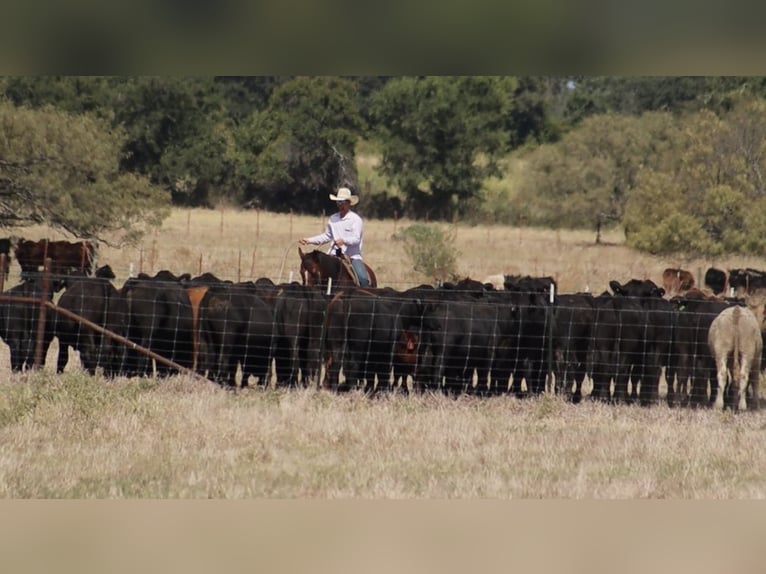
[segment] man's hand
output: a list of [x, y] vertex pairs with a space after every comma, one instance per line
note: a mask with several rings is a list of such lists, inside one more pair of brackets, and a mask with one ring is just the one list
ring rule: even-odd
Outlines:
[[345, 243], [343, 239], [337, 239], [334, 244], [338, 247], [342, 247]]
[[298, 243], [302, 245], [306, 245], [308, 244], [308, 240], [306, 238], [302, 238], [298, 240]]

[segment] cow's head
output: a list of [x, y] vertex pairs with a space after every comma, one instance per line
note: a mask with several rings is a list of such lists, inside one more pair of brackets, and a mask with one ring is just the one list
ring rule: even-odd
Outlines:
[[636, 279], [632, 279], [626, 283], [621, 285], [618, 281], [614, 280], [610, 281], [609, 285], [615, 295], [620, 295], [630, 297], [641, 297], [650, 298], [652, 297], [661, 298], [665, 295], [665, 290], [657, 285], [652, 281], [648, 279], [642, 280]]

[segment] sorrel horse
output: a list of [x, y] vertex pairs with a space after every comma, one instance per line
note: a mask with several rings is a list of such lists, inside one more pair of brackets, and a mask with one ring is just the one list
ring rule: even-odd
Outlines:
[[[356, 280], [350, 267], [338, 256], [330, 255], [318, 250], [306, 253], [299, 248], [299, 255], [301, 259], [300, 272], [304, 285], [319, 285], [326, 287], [330, 277], [332, 281], [332, 285], [339, 288], [356, 286]], [[377, 287], [377, 280], [374, 271], [365, 263], [370, 281], [369, 287]]]

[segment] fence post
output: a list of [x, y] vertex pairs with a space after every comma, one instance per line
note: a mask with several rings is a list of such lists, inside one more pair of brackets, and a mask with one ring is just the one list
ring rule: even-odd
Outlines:
[[40, 307], [37, 327], [35, 351], [33, 366], [34, 369], [38, 369], [44, 364], [43, 349], [43, 342], [45, 334], [47, 311], [47, 307], [46, 303], [50, 289], [50, 276], [51, 258], [45, 257], [40, 296]]
[[547, 387], [550, 394], [556, 394], [553, 372], [553, 350], [554, 322], [555, 312], [554, 308], [555, 296], [555, 285], [551, 283], [549, 294], [549, 304], [546, 309], [546, 355], [548, 375], [547, 378], [548, 382]]

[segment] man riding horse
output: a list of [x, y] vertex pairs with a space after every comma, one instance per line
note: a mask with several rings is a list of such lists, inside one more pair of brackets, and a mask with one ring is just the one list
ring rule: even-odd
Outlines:
[[338, 211], [330, 216], [325, 232], [311, 237], [298, 239], [301, 245], [311, 244], [318, 245], [330, 242], [329, 252], [348, 257], [361, 287], [370, 286], [370, 279], [362, 257], [363, 235], [363, 219], [349, 208], [359, 203], [359, 197], [352, 194], [349, 188], [341, 187], [336, 194], [330, 194], [329, 198], [336, 203]]

